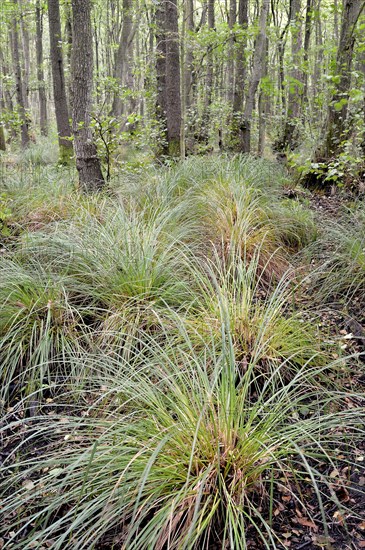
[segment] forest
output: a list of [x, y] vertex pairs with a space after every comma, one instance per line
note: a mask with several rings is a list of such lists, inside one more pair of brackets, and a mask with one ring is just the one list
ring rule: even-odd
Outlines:
[[365, 542], [365, 0], [0, 0], [0, 550], [360, 550]]

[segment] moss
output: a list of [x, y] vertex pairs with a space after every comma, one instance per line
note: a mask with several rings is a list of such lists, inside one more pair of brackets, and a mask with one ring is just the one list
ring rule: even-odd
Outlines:
[[71, 142], [70, 144], [66, 146], [67, 145], [60, 144], [59, 149], [59, 164], [62, 165], [66, 166], [71, 164], [72, 162], [73, 157], [74, 153], [73, 148]]
[[180, 140], [176, 139], [172, 140], [170, 140], [168, 146], [168, 153], [170, 157], [175, 158], [179, 158], [181, 154], [180, 151]]

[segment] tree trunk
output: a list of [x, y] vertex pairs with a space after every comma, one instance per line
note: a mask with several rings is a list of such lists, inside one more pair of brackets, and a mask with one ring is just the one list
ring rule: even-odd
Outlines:
[[73, 18], [73, 45], [71, 71], [73, 128], [76, 165], [79, 175], [80, 186], [86, 192], [98, 191], [105, 185], [90, 124], [92, 103], [93, 65], [93, 54], [91, 16], [91, 0], [72, 0]]
[[40, 129], [42, 135], [46, 136], [48, 132], [47, 123], [47, 100], [46, 96], [43, 63], [43, 51], [42, 36], [43, 30], [42, 9], [40, 4], [40, 0], [37, 0], [36, 5], [36, 47], [37, 69], [38, 91], [39, 95], [40, 121]]
[[168, 153], [166, 130], [166, 113], [167, 109], [166, 102], [166, 33], [165, 29], [166, 25], [165, 18], [165, 6], [163, 3], [159, 3], [156, 7], [155, 16], [156, 38], [156, 84], [157, 88], [156, 105], [156, 117], [160, 124], [160, 135], [158, 155], [164, 155]]
[[[243, 149], [243, 134], [242, 136], [243, 120], [242, 113], [244, 96], [244, 92], [246, 76], [246, 58], [247, 38], [245, 34], [241, 41], [237, 54], [235, 70], [235, 79], [233, 101], [233, 118], [232, 133], [233, 141], [237, 140], [237, 147], [241, 152]], [[246, 32], [248, 25], [248, 0], [239, 0], [238, 13], [238, 22], [240, 29]]]
[[[204, 141], [208, 143], [209, 135], [210, 109], [212, 100], [213, 90], [214, 62], [213, 49], [213, 45], [209, 43], [206, 58], [206, 71], [205, 94], [204, 107], [202, 119], [203, 122], [202, 135]], [[207, 7], [207, 14], [208, 30], [213, 31], [215, 27], [215, 0], [208, 0]]]
[[302, 73], [300, 69], [300, 53], [302, 48], [301, 33], [301, 0], [291, 0], [290, 7], [291, 46], [291, 58], [292, 65], [289, 76], [289, 88], [286, 117], [284, 131], [280, 143], [279, 150], [294, 149], [296, 145], [296, 131], [297, 121], [301, 111], [303, 90]]
[[243, 152], [249, 153], [251, 149], [251, 120], [255, 102], [256, 93], [261, 79], [264, 73], [265, 68], [266, 48], [266, 29], [269, 12], [270, 0], [262, 0], [259, 25], [259, 31], [255, 43], [255, 48], [253, 58], [253, 65], [250, 84], [246, 99], [242, 129], [242, 140]]
[[364, 163], [365, 161], [365, 49], [363, 45], [363, 49], [361, 53], [361, 58], [360, 62], [363, 79], [362, 86], [363, 84], [363, 91], [364, 95], [363, 102], [363, 131], [361, 145], [361, 149], [364, 159]]
[[[132, 58], [133, 60], [133, 40], [136, 32], [136, 28], [133, 24], [133, 4], [132, 0], [123, 0], [123, 23], [121, 37], [115, 59], [115, 78], [118, 84], [118, 89], [114, 95], [112, 110], [113, 116], [119, 117], [123, 114], [125, 99], [123, 103], [121, 96], [122, 88], [125, 87], [133, 90]], [[132, 103], [132, 111], [133, 109], [133, 101]]]
[[60, 17], [59, 0], [48, 0], [49, 27], [50, 39], [50, 51], [52, 71], [55, 108], [59, 145], [59, 159], [61, 164], [68, 164], [73, 154], [73, 149], [71, 139], [71, 132], [66, 94], [63, 61], [61, 28]]
[[188, 111], [192, 105], [192, 96], [194, 60], [193, 49], [189, 41], [191, 33], [193, 33], [194, 29], [194, 0], [186, 0], [187, 4], [186, 11], [186, 29], [188, 36], [186, 42], [185, 69], [184, 73], [185, 83], [185, 102], [186, 110]]
[[181, 105], [180, 82], [180, 63], [179, 40], [177, 0], [165, 0], [166, 32], [167, 43], [166, 44], [166, 111], [168, 152], [170, 157], [179, 157], [181, 152], [180, 147], [181, 119]]
[[233, 104], [234, 96], [234, 81], [235, 73], [234, 75], [235, 55], [235, 47], [236, 39], [234, 27], [235, 27], [237, 19], [237, 0], [230, 0], [228, 22], [230, 33], [228, 48], [228, 52], [227, 73], [228, 77], [227, 88], [227, 101]]
[[4, 127], [2, 123], [0, 121], [0, 151], [6, 151], [6, 144]]
[[22, 71], [23, 75], [22, 79], [23, 93], [24, 104], [29, 116], [29, 92], [30, 70], [30, 41], [28, 28], [28, 24], [24, 16], [24, 11], [23, 0], [18, 0], [20, 11], [20, 25], [21, 35], [22, 51], [23, 53], [21, 61]]
[[307, 0], [306, 12], [305, 27], [304, 48], [303, 59], [304, 63], [303, 86], [303, 99], [305, 103], [308, 103], [308, 84], [309, 62], [309, 49], [312, 30], [312, 24], [313, 16], [312, 12], [313, 4], [313, 0]]
[[[259, 129], [258, 136], [258, 148], [257, 152], [260, 157], [264, 155], [266, 140], [266, 124], [267, 102], [267, 94], [262, 88], [259, 93], [258, 104]], [[264, 68], [262, 77], [266, 77], [268, 72], [268, 39], [266, 39], [266, 52], [264, 64]]]
[[346, 138], [346, 123], [348, 108], [348, 103], [351, 85], [351, 72], [355, 39], [354, 31], [358, 20], [365, 5], [365, 1], [353, 0], [344, 0], [341, 28], [340, 40], [337, 54], [336, 67], [336, 74], [339, 78], [339, 80], [329, 106], [327, 115], [326, 134], [322, 150], [317, 153], [317, 157], [323, 160], [327, 160], [335, 156], [341, 151], [343, 142]]
[[[26, 148], [29, 144], [30, 141], [28, 123], [28, 117], [25, 106], [24, 91], [20, 58], [19, 45], [19, 34], [18, 30], [19, 26], [19, 21], [15, 15], [12, 21], [12, 29], [11, 33], [12, 37], [12, 47], [14, 71], [16, 87], [16, 94], [21, 125], [21, 140], [22, 148]], [[15, 0], [14, 4], [15, 10], [18, 6]]]
[[5, 104], [3, 92], [2, 83], [1, 78], [0, 81], [0, 151], [6, 151], [6, 142], [5, 135], [4, 124], [2, 120], [1, 114], [5, 108]]

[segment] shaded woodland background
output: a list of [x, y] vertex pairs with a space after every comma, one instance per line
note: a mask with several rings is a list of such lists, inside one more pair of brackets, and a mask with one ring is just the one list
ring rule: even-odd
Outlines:
[[[53, 139], [56, 119], [61, 162], [66, 164], [75, 151], [76, 159], [89, 158], [88, 167], [78, 165], [81, 181], [83, 170], [90, 170], [85, 186], [96, 187], [118, 169], [118, 162], [127, 160], [129, 149], [163, 159], [216, 151], [251, 152], [257, 155], [278, 155], [296, 169], [306, 182], [362, 182], [365, 145], [365, 54], [363, 1], [292, 0], [168, 1], [159, 2], [126, 0], [115, 1], [57, 0], [1, 0], [1, 104], [0, 147], [12, 149], [48, 135]], [[91, 158], [101, 160], [103, 174]]]

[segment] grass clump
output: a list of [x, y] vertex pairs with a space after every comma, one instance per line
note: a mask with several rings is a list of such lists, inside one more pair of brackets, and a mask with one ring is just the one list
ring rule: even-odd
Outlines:
[[262, 190], [246, 185], [244, 181], [226, 180], [216, 180], [205, 187], [198, 195], [198, 201], [206, 240], [213, 242], [216, 248], [220, 245], [222, 257], [229, 258], [231, 250], [240, 251], [241, 256], [248, 261], [255, 256], [258, 266], [258, 272], [262, 277], [262, 282], [270, 280], [280, 280], [291, 266], [291, 258], [293, 251], [297, 251], [315, 239], [315, 225], [312, 217], [300, 206], [289, 205], [274, 193], [270, 198]]
[[65, 279], [52, 274], [40, 263], [34, 262], [30, 265], [24, 265], [8, 258], [0, 258], [0, 292], [1, 310], [0, 333], [0, 358], [1, 364], [2, 400], [7, 401], [10, 392], [17, 394], [28, 394], [44, 386], [52, 385], [59, 373], [59, 357], [64, 358], [80, 349], [84, 325], [82, 315], [72, 304]]
[[192, 313], [186, 319], [187, 329], [192, 340], [196, 339], [197, 347], [201, 347], [201, 342], [213, 339], [218, 347], [223, 333], [230, 335], [235, 349], [236, 358], [239, 358], [243, 370], [255, 368], [267, 373], [276, 368], [277, 364], [284, 361], [287, 366], [287, 376], [299, 366], [313, 362], [318, 365], [327, 360], [325, 348], [320, 345], [319, 330], [313, 321], [306, 321], [301, 311], [295, 309], [295, 296], [300, 287], [297, 283], [293, 283], [290, 274], [284, 275], [273, 287], [272, 291], [262, 289], [262, 277], [259, 253], [248, 261], [242, 258], [239, 253], [231, 250], [230, 259], [226, 262], [219, 260], [218, 253], [208, 267], [208, 278], [202, 284], [199, 301]]
[[314, 289], [322, 301], [341, 301], [345, 307], [351, 306], [352, 302], [356, 301], [361, 311], [365, 306], [365, 208], [361, 205], [354, 211], [349, 213], [346, 219], [341, 223], [328, 223], [324, 229], [318, 253], [320, 263], [314, 278]]
[[119, 359], [118, 367], [114, 366], [114, 382], [108, 393], [124, 397], [121, 406], [107, 411], [104, 405], [94, 404], [81, 419], [76, 416], [39, 418], [36, 425], [27, 427], [27, 441], [40, 439], [37, 461], [32, 455], [12, 464], [12, 453], [5, 463], [5, 472], [11, 481], [12, 492], [4, 495], [3, 510], [5, 517], [13, 517], [9, 540], [14, 548], [22, 548], [26, 544], [52, 544], [52, 548], [97, 548], [99, 544], [118, 545], [123, 548], [176, 548], [207, 549], [214, 546], [246, 549], [250, 536], [258, 536], [264, 548], [279, 548], [283, 537], [273, 529], [274, 494], [290, 479], [290, 496], [310, 519], [312, 515], [304, 497], [306, 484], [313, 486], [325, 526], [326, 520], [322, 500], [324, 488], [331, 483], [319, 467], [323, 458], [335, 464], [333, 444], [336, 437], [346, 438], [350, 450], [351, 438], [362, 437], [361, 424], [364, 410], [357, 408], [334, 413], [349, 395], [324, 390], [319, 398], [317, 391], [308, 384], [308, 367], [299, 371], [289, 385], [278, 387], [277, 383], [283, 364], [265, 381], [254, 402], [249, 398], [251, 385], [258, 383], [246, 374], [237, 382], [237, 366], [233, 344], [228, 344], [219, 355], [209, 347], [205, 361], [193, 354], [186, 354], [183, 363], [161, 349], [156, 349], [151, 361], [135, 368]]
[[[175, 550], [248, 549], [252, 543], [259, 547], [278, 550], [287, 544], [281, 527], [291, 522], [290, 513], [279, 505], [284, 490], [289, 508], [328, 541], [335, 510], [345, 519], [353, 497], [341, 502], [334, 485], [333, 471], [341, 490], [351, 492], [350, 481], [364, 434], [363, 395], [340, 387], [353, 358], [329, 361], [340, 353], [334, 339], [323, 340], [313, 313], [304, 305], [309, 288], [299, 280], [298, 251], [303, 248], [311, 250], [318, 233], [312, 215], [297, 202], [283, 199], [284, 172], [265, 161], [239, 156], [195, 159], [159, 170], [150, 166], [115, 179], [105, 195], [84, 199], [64, 177], [67, 172], [37, 165], [42, 176], [39, 188], [34, 180], [6, 182], [6, 196], [11, 198], [11, 215], [20, 232], [0, 257], [0, 359], [2, 363], [3, 401], [7, 409], [0, 432], [4, 449], [0, 486], [3, 520], [0, 526], [0, 539], [6, 548], [100, 549], [105, 548]], [[331, 251], [321, 272], [323, 286], [343, 252], [361, 268], [361, 245], [358, 231], [353, 248], [333, 241]], [[335, 292], [348, 296], [361, 288], [361, 275], [350, 291], [346, 284]], [[35, 212], [41, 212], [36, 223], [30, 221]], [[349, 385], [356, 388], [355, 376]]]
[[189, 270], [188, 261], [192, 256], [182, 242], [186, 228], [175, 225], [171, 228], [169, 215], [164, 211], [146, 219], [145, 212], [129, 212], [121, 206], [110, 211], [102, 221], [90, 216], [80, 223], [76, 222], [57, 225], [53, 230], [29, 235], [25, 242], [22, 254], [39, 255], [52, 265], [52, 269], [56, 272], [65, 274], [77, 282], [89, 299], [104, 307], [113, 308], [123, 307], [124, 303], [133, 299], [137, 301], [166, 303], [175, 306], [192, 299], [189, 281]]

